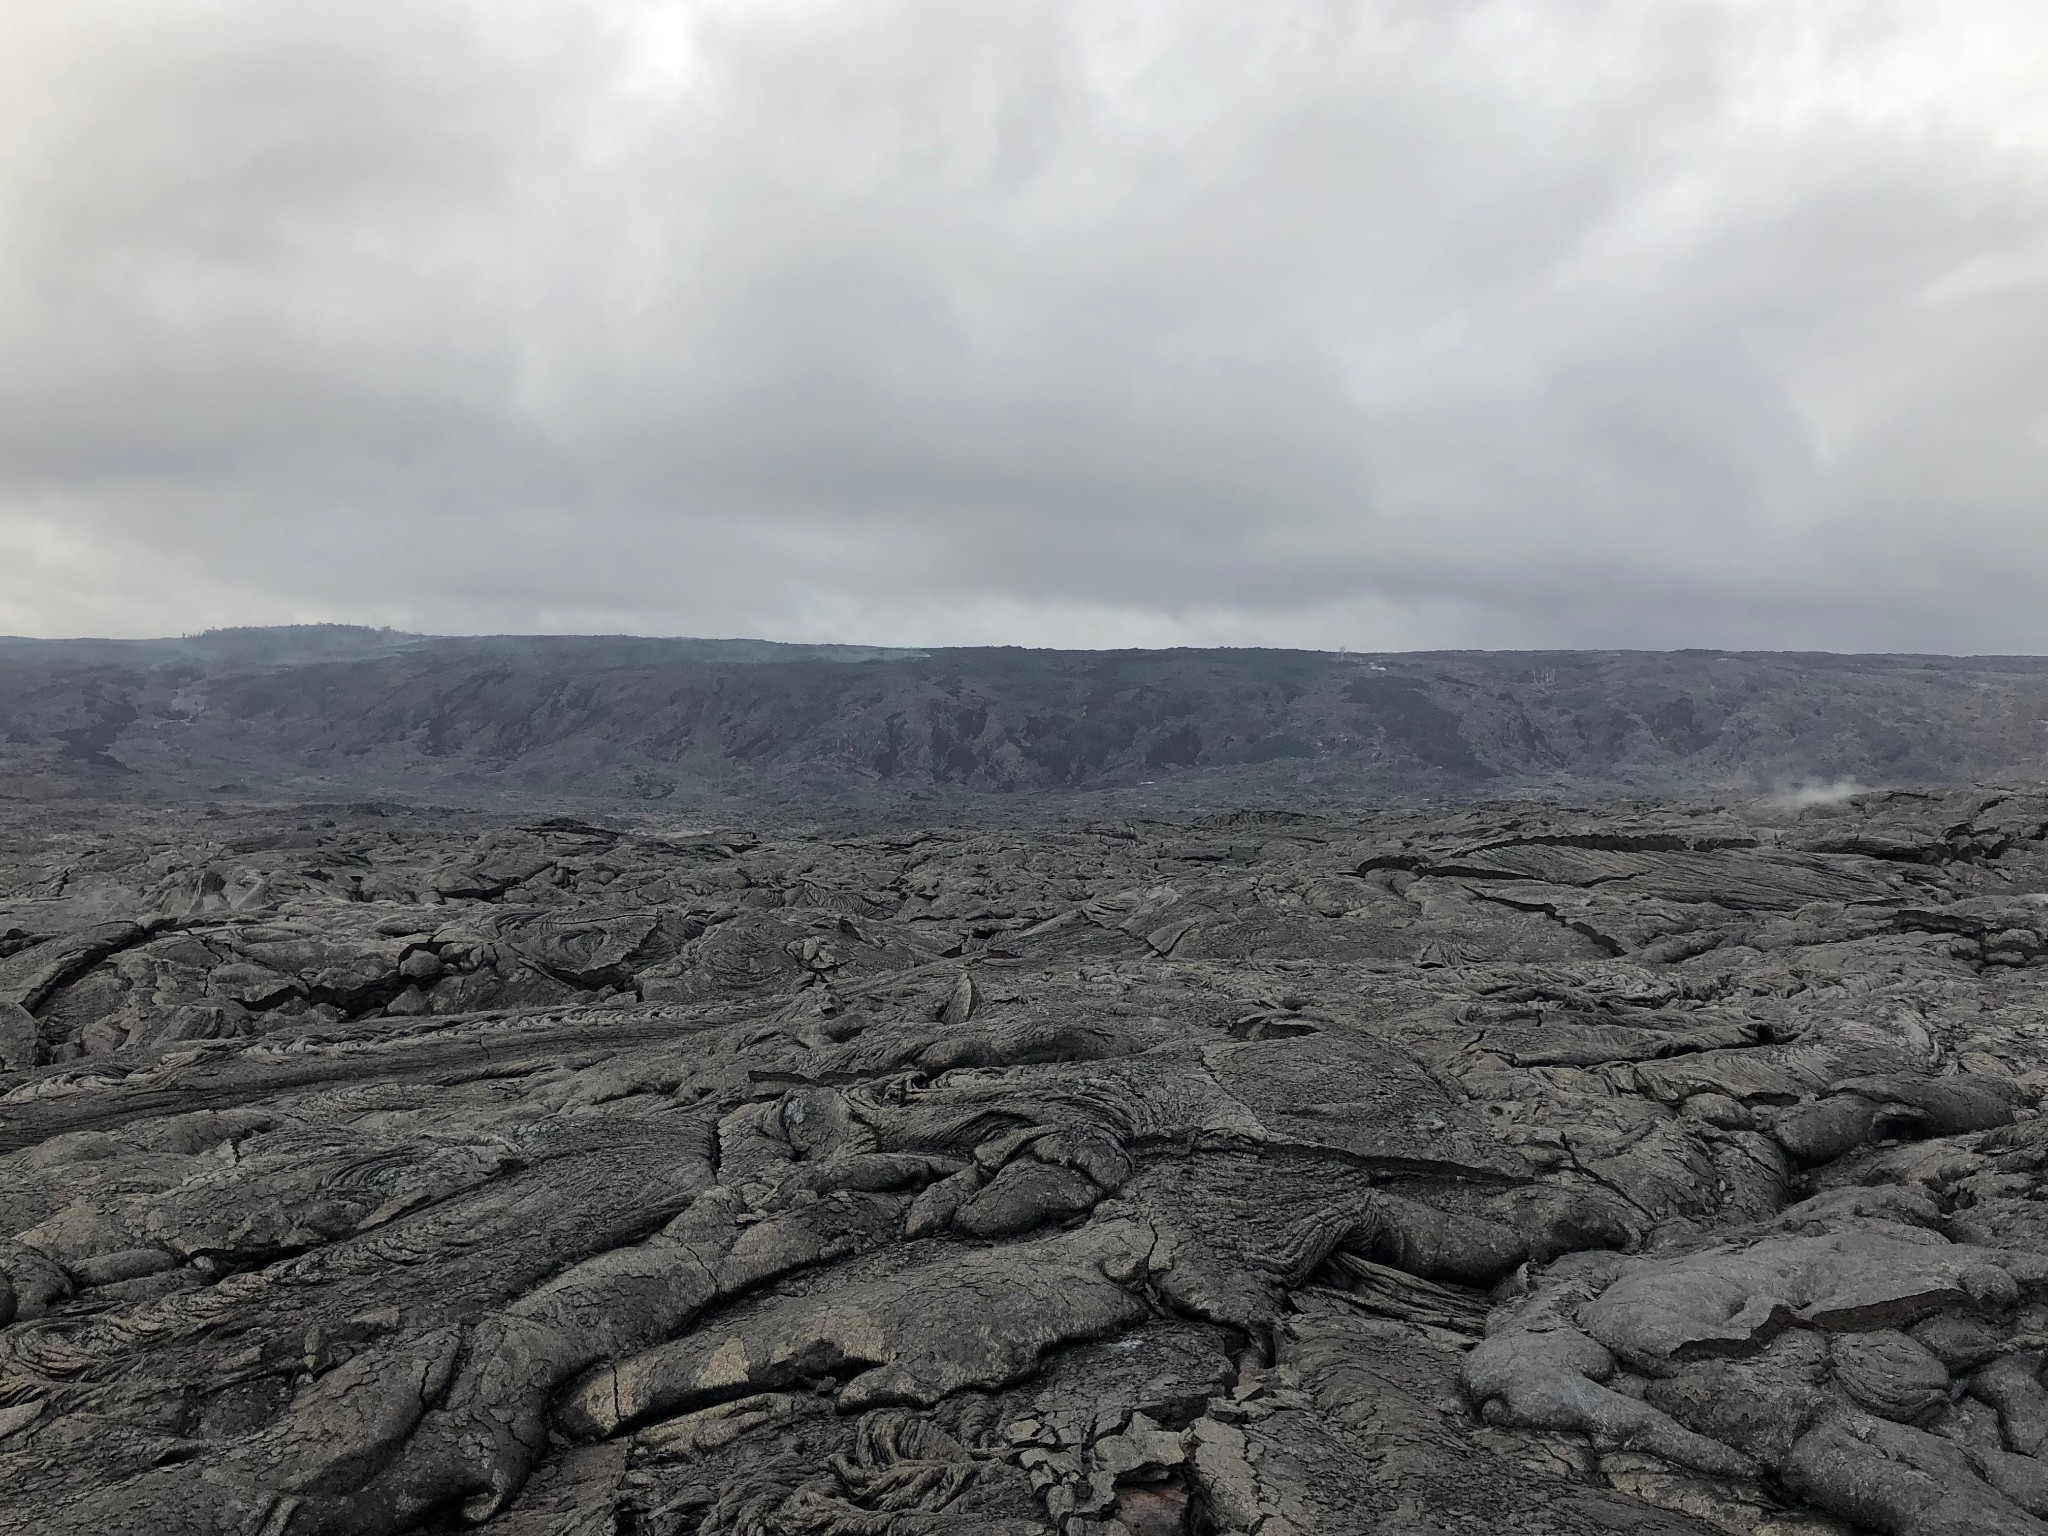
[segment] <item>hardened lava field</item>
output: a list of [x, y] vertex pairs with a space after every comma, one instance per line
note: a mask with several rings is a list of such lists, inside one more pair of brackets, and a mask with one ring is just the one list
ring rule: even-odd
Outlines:
[[482, 1530], [524, 1536], [1296, 1533], [2031, 1533], [2048, 1531], [2048, 1206], [2044, 1194], [2048, 797], [1975, 792], [1871, 795], [1813, 809], [1533, 806], [828, 832], [328, 806], [177, 814], [111, 806], [9, 811], [0, 897], [0, 1530], [149, 1536]]

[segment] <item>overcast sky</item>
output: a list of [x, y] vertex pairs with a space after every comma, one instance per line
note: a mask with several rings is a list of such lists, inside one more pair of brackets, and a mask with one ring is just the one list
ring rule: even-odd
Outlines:
[[1160, 0], [729, 0], [11, 0], [0, 8], [0, 632], [170, 634], [216, 624], [346, 620], [433, 631], [626, 631], [918, 644], [1748, 647], [2048, 651], [2048, 7], [2039, 0]]

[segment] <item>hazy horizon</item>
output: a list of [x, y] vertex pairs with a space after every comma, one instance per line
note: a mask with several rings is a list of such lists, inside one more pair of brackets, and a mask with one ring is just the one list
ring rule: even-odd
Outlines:
[[779, 640], [760, 635], [666, 634], [626, 631], [409, 631], [393, 626], [322, 620], [275, 624], [226, 624], [172, 634], [105, 634], [43, 635], [0, 632], [0, 641], [42, 644], [89, 643], [132, 644], [197, 640], [210, 637], [326, 629], [357, 630], [369, 635], [386, 634], [402, 640], [606, 640], [672, 641], [720, 645], [771, 645], [804, 648], [891, 651], [908, 655], [955, 649], [1005, 649], [1054, 652], [1091, 652], [1200, 650], [1245, 651], [1267, 650], [1364, 657], [1443, 654], [1655, 654], [1799, 655], [1924, 657], [1955, 660], [2048, 660], [2048, 651], [1851, 650], [1823, 647], [1653, 646], [1306, 646], [1239, 644], [1206, 645], [1192, 643], [1162, 646], [1039, 644], [1026, 642], [882, 643], [859, 639]]

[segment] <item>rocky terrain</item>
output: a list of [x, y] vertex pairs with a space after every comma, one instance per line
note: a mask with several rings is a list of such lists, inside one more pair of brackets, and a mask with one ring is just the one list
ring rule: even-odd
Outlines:
[[1953, 1536], [2048, 1532], [2048, 1057], [2048, 794], [1878, 793], [1811, 807], [1514, 804], [965, 825], [429, 811], [337, 804], [198, 809], [80, 801], [0, 811], [0, 1532], [263, 1536], [478, 1528], [505, 1536], [1301, 1535], [1439, 1532]]
[[985, 649], [918, 652], [754, 642], [581, 637], [440, 639], [334, 626], [214, 632], [182, 641], [0, 641], [0, 797], [183, 800], [263, 796], [590, 808], [643, 804], [736, 814], [762, 806], [888, 810], [918, 799], [959, 820], [980, 800], [1089, 796], [1107, 813], [1261, 803], [1296, 809], [1358, 801], [1754, 793], [1841, 781], [1876, 787], [1939, 787], [2040, 777], [2048, 757], [2048, 659], [1692, 652], [1463, 652], [1360, 655], [1262, 650], [1078, 652]]

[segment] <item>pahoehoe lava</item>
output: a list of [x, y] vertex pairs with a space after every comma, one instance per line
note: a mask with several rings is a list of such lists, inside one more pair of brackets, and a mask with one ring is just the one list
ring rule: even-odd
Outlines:
[[2048, 1437], [2048, 1222], [2040, 1217], [2039, 962], [2048, 944], [2048, 799], [1962, 793], [1872, 795], [1805, 811], [1502, 806], [817, 836], [343, 808], [16, 818], [0, 950], [4, 1043], [0, 1527], [31, 1532], [387, 1532], [475, 1524], [501, 1532], [1384, 1531], [2039, 1531], [2048, 1493], [2034, 1454]]
[[[1822, 798], [1396, 803], [1101, 812], [1105, 801], [984, 802], [975, 816], [872, 800], [805, 817], [786, 804], [497, 804], [179, 798], [177, 774], [135, 746], [164, 677], [49, 682], [46, 764], [73, 792], [0, 805], [0, 1532], [272, 1536], [477, 1529], [505, 1536], [1308, 1536], [1432, 1532], [1951, 1536], [2048, 1534], [2048, 1060], [2048, 792], [1942, 786]], [[354, 632], [236, 663], [338, 730], [316, 675]], [[1413, 712], [1404, 739], [1447, 772], [1487, 761], [1475, 711]], [[768, 657], [714, 663], [851, 678], [893, 660]], [[196, 721], [220, 704], [204, 667], [179, 686]], [[451, 723], [433, 741], [475, 767], [476, 732]], [[933, 785], [930, 731], [902, 743]], [[1263, 761], [1277, 795], [1302, 758]]]

